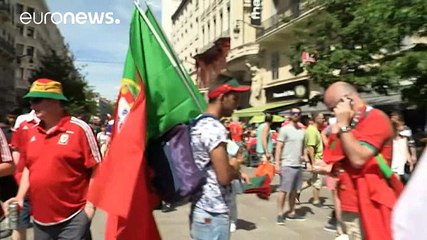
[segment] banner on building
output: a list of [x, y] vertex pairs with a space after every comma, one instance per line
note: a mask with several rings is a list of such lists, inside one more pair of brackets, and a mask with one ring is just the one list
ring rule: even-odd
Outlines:
[[262, 4], [262, 0], [251, 0], [251, 10], [250, 17], [252, 26], [253, 25], [260, 26], [261, 24], [261, 20]]

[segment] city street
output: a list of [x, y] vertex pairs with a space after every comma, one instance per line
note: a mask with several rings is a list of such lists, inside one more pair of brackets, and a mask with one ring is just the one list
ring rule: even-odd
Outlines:
[[[292, 222], [286, 221], [284, 226], [280, 226], [276, 224], [276, 193], [272, 193], [269, 200], [263, 200], [252, 194], [246, 194], [238, 195], [238, 220], [236, 232], [232, 233], [231, 240], [241, 240], [262, 239], [267, 237], [272, 240], [279, 240], [283, 239], [290, 240], [327, 240], [334, 239], [335, 234], [324, 231], [323, 227], [326, 222], [331, 211], [331, 202], [329, 198], [329, 193], [325, 190], [322, 191], [322, 196], [327, 197], [324, 208], [318, 208], [308, 203], [312, 190], [308, 189], [301, 193], [301, 203], [298, 207], [298, 213], [306, 215], [306, 221], [302, 222]], [[177, 208], [176, 210], [168, 213], [164, 213], [158, 210], [154, 213], [162, 238], [166, 240], [189, 240], [188, 219], [190, 208], [188, 204]], [[98, 240], [104, 239], [106, 214], [98, 210], [92, 225], [92, 231], [93, 239]], [[273, 185], [278, 184], [278, 177], [276, 176], [273, 181]], [[29, 240], [33, 239], [31, 229], [30, 232]], [[250, 173], [254, 169], [246, 169]]]
[[[285, 226], [276, 225], [276, 193], [271, 194], [269, 201], [258, 198], [255, 194], [246, 194], [238, 195], [238, 216], [237, 231], [233, 233], [231, 239], [236, 240], [264, 239], [279, 240], [283, 239], [290, 240], [327, 240], [334, 239], [335, 234], [324, 231], [323, 227], [326, 222], [331, 211], [332, 204], [329, 198], [325, 199], [325, 208], [318, 208], [307, 202], [311, 196], [311, 189], [307, 189], [301, 193], [301, 203], [298, 207], [298, 213], [306, 215], [306, 221], [302, 222], [293, 222], [285, 221]], [[157, 211], [154, 213], [163, 239], [175, 239], [184, 240], [189, 239], [188, 220], [190, 209], [188, 205], [177, 208], [174, 212], [164, 213]], [[328, 191], [324, 190], [322, 196], [329, 197]], [[274, 185], [278, 183], [277, 174], [272, 184]]]

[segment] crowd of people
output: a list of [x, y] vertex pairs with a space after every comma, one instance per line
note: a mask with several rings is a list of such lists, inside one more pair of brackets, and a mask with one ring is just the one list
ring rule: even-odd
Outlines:
[[[401, 114], [395, 112], [388, 116], [381, 111], [366, 104], [354, 87], [347, 83], [337, 82], [328, 87], [324, 96], [324, 103], [331, 111], [327, 113], [303, 113], [299, 107], [292, 107], [282, 123], [273, 122], [273, 116], [267, 113], [263, 123], [255, 125], [246, 125], [231, 117], [238, 105], [240, 92], [250, 91], [250, 87], [241, 85], [232, 77], [220, 75], [208, 93], [209, 103], [204, 117], [191, 128], [191, 145], [196, 165], [206, 173], [206, 182], [192, 199], [190, 221], [191, 237], [195, 240], [227, 240], [236, 229], [237, 211], [236, 195], [242, 192], [242, 182], [248, 183], [250, 179], [241, 166], [245, 165], [270, 164], [280, 178], [277, 190], [277, 216], [270, 216], [279, 225], [284, 225], [286, 221], [304, 221], [305, 217], [297, 214], [296, 208], [301, 192], [308, 187], [312, 189], [311, 205], [322, 208], [321, 188], [326, 187], [334, 204], [334, 210], [325, 225], [325, 230], [337, 232], [338, 239], [406, 239], [415, 225], [404, 223], [393, 217], [393, 211], [401, 194], [405, 195], [404, 184], [412, 185], [412, 191], [421, 188], [410, 178], [417, 164], [415, 141]], [[97, 117], [87, 120], [70, 116], [63, 107], [68, 99], [63, 95], [61, 83], [47, 79], [37, 79], [25, 97], [30, 102], [32, 111], [17, 118], [11, 116], [0, 132], [0, 181], [4, 213], [2, 218], [9, 214], [9, 204], [16, 201], [20, 207], [19, 226], [13, 230], [12, 240], [26, 239], [26, 228], [34, 227], [34, 239], [91, 239], [90, 224], [95, 212], [95, 206], [86, 200], [86, 194], [94, 171], [107, 152], [114, 123], [110, 115], [103, 121]], [[409, 211], [401, 210], [409, 205], [400, 202], [395, 212], [401, 216]], [[402, 197], [402, 201], [414, 201], [414, 198]], [[15, 182], [18, 186], [9, 184]]]

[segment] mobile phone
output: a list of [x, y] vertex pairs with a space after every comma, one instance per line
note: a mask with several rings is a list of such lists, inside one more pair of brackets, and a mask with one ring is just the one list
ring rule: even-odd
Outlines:
[[349, 100], [350, 104], [351, 107], [353, 104], [353, 99], [349, 97], [346, 95], [341, 99], [341, 102], [344, 102], [344, 98], [345, 99]]

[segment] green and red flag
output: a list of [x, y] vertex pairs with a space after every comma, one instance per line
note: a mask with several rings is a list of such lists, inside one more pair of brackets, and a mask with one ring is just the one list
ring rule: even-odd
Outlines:
[[133, 239], [137, 236], [147, 239], [155, 240], [160, 238], [152, 213], [153, 209], [159, 202], [150, 185], [149, 171], [144, 154], [146, 146], [148, 140], [158, 138], [177, 124], [187, 122], [205, 110], [206, 103], [168, 44], [165, 37], [149, 8], [146, 15], [137, 7], [134, 11], [130, 31], [130, 44], [126, 59], [117, 106], [112, 141], [106, 158], [96, 171], [88, 195], [88, 200], [109, 214], [108, 218], [106, 239]]

